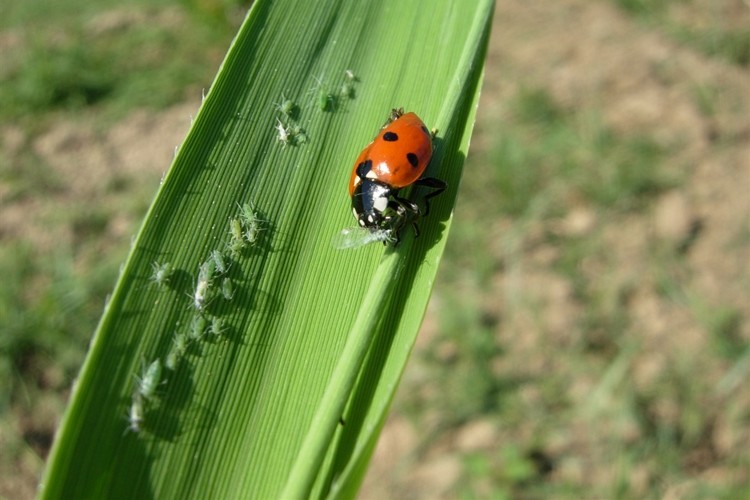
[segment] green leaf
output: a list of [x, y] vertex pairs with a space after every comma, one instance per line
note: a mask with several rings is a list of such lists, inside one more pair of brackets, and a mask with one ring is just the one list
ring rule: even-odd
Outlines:
[[[148, 213], [100, 323], [55, 442], [41, 488], [42, 498], [106, 498], [352, 497], [357, 491], [421, 323], [445, 242], [474, 119], [493, 6], [492, 0], [407, 2], [393, 0], [306, 2], [259, 0], [252, 7], [217, 76]], [[446, 180], [450, 188], [432, 203], [430, 216], [420, 221], [420, 237], [406, 230], [395, 248], [376, 244], [340, 251], [330, 243], [342, 228], [353, 226], [347, 187], [354, 158], [375, 134], [393, 107], [404, 107], [438, 129], [435, 153], [428, 174]], [[157, 359], [166, 364], [176, 334], [190, 335], [194, 324], [199, 268], [216, 249], [228, 254], [231, 221], [244, 203], [252, 204], [261, 220], [256, 241], [228, 260], [226, 276], [212, 280], [204, 305], [202, 335], [172, 359], [175, 370], [164, 368], [154, 398], [135, 398], [137, 379]], [[280, 121], [303, 128], [307, 141], [279, 142], [276, 127]], [[128, 432], [127, 414], [135, 399], [143, 404], [143, 421], [138, 432]], [[223, 297], [220, 282], [228, 277], [233, 289]]]

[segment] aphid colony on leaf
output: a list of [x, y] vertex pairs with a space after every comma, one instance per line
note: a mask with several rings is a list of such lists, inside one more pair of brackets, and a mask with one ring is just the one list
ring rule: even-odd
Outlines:
[[224, 321], [220, 318], [214, 317], [211, 321], [210, 331], [212, 335], [218, 337], [222, 335], [225, 331]]
[[226, 261], [222, 253], [218, 250], [213, 250], [211, 253], [211, 258], [213, 261], [215, 268], [218, 274], [223, 275], [228, 271], [228, 266]]
[[192, 340], [199, 340], [205, 332], [207, 324], [206, 318], [202, 314], [198, 313], [192, 317], [191, 327], [189, 331], [189, 338]]
[[305, 131], [297, 121], [299, 108], [293, 100], [289, 99], [282, 93], [280, 103], [272, 103], [275, 109], [281, 116], [276, 118], [276, 123], [274, 126], [277, 141], [285, 148], [287, 146], [295, 146], [303, 144], [307, 142], [307, 136]]
[[160, 359], [156, 359], [146, 367], [144, 366], [140, 377], [136, 376], [137, 387], [137, 391], [141, 396], [147, 400], [152, 400], [156, 395], [156, 391], [161, 381], [162, 367]]
[[153, 402], [157, 395], [157, 389], [161, 383], [162, 369], [161, 360], [157, 359], [146, 366], [146, 362], [142, 362], [141, 376], [135, 375], [135, 386], [132, 392], [131, 401], [128, 410], [128, 430], [138, 434], [142, 429], [145, 412], [145, 404], [148, 402]]
[[260, 233], [263, 230], [262, 225], [263, 221], [259, 218], [256, 210], [251, 203], [244, 203], [242, 206], [238, 205], [240, 211], [239, 215], [230, 219], [230, 240], [227, 246], [232, 258], [236, 259], [240, 257], [247, 246], [255, 246], [258, 242]]
[[230, 241], [227, 246], [231, 256], [234, 259], [238, 259], [241, 255], [245, 247], [245, 242], [243, 236], [243, 231], [240, 219], [235, 217], [235, 218], [230, 219]]
[[347, 69], [344, 73], [345, 77], [345, 81], [341, 84], [340, 94], [341, 98], [350, 99], [355, 99], [355, 83], [359, 81], [358, 77], [351, 70]]
[[[204, 313], [207, 306], [214, 297], [214, 280], [219, 277], [225, 275], [229, 268], [229, 263], [224, 255], [218, 250], [213, 250], [207, 259], [199, 266], [197, 279], [195, 289], [192, 295], [194, 309], [199, 313]], [[242, 235], [241, 226], [238, 230], [239, 234]], [[230, 252], [232, 248], [232, 244], [230, 242]]]
[[215, 265], [211, 259], [202, 263], [199, 268], [198, 277], [193, 295], [193, 307], [200, 313], [202, 313], [210, 299], [210, 287], [215, 269]]
[[294, 118], [297, 110], [297, 106], [293, 100], [286, 98], [282, 91], [280, 103], [274, 103], [274, 106], [277, 111], [283, 115], [289, 118]]
[[[163, 378], [163, 368], [174, 374], [188, 352], [190, 345], [201, 340], [209, 333], [211, 338], [218, 338], [224, 335], [228, 329], [225, 320], [209, 312], [209, 306], [215, 298], [229, 302], [234, 298], [235, 292], [233, 280], [228, 274], [233, 263], [242, 256], [244, 248], [258, 244], [264, 223], [252, 202], [238, 205], [239, 213], [229, 221], [229, 241], [225, 250], [213, 249], [204, 261], [199, 264], [194, 289], [189, 293], [193, 314], [188, 324], [181, 327], [182, 331], [175, 333], [168, 351], [162, 360], [158, 358], [148, 363], [143, 361], [140, 373], [133, 376], [135, 381], [127, 411], [128, 426], [126, 430], [139, 434], [143, 429], [148, 407], [158, 399], [160, 386], [167, 383]], [[159, 287], [165, 287], [170, 281], [175, 268], [169, 263], [152, 262], [152, 273], [149, 279]], [[288, 115], [288, 103], [282, 102], [278, 110]]]
[[131, 402], [128, 411], [128, 427], [125, 431], [131, 431], [137, 434], [141, 431], [144, 418], [143, 397], [138, 391], [134, 391], [131, 398]]
[[172, 371], [176, 370], [180, 361], [187, 351], [190, 340], [185, 333], [177, 333], [174, 337], [169, 351], [165, 360], [165, 367]]
[[169, 285], [169, 280], [173, 270], [171, 263], [164, 263], [152, 262], [152, 270], [151, 281], [154, 282], [157, 286], [162, 287]]
[[290, 131], [289, 127], [285, 125], [277, 118], [277, 124], [275, 128], [277, 132], [277, 139], [284, 147], [291, 144], [294, 145], [293, 139], [290, 135]]
[[229, 277], [225, 277], [222, 281], [222, 285], [221, 292], [224, 299], [228, 301], [232, 300], [234, 293], [232, 282]]
[[316, 84], [309, 90], [316, 95], [316, 99], [318, 110], [325, 112], [332, 112], [338, 110], [339, 106], [345, 101], [354, 99], [356, 95], [355, 85], [359, 80], [352, 70], [348, 69], [344, 71], [344, 81], [338, 86], [324, 83], [322, 78], [314, 77]]
[[[289, 146], [297, 146], [307, 143], [308, 139], [307, 133], [298, 122], [300, 108], [293, 100], [288, 98], [282, 93], [279, 103], [273, 101], [272, 105], [278, 114], [273, 125], [277, 141], [285, 148]], [[309, 91], [314, 97], [317, 108], [324, 112], [335, 112], [344, 101], [351, 100], [356, 97], [356, 85], [360, 80], [350, 68], [344, 72], [344, 78], [340, 85], [325, 83], [322, 78], [314, 77], [315, 83]]]

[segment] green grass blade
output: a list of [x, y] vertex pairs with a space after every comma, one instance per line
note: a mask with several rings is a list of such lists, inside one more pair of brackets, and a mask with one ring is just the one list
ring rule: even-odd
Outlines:
[[[352, 495], [358, 485], [423, 316], [445, 240], [472, 125], [493, 1], [431, 3], [427, 18], [422, 4], [393, 1], [256, 2], [238, 35], [142, 226], [95, 336], [54, 445], [42, 486], [42, 497], [251, 497]], [[420, 223], [422, 234], [416, 241], [408, 231], [394, 250], [375, 244], [355, 250], [336, 250], [330, 242], [341, 228], [353, 225], [346, 188], [353, 159], [374, 135], [392, 106], [416, 111], [428, 125], [439, 129], [430, 174], [447, 180], [450, 190], [435, 200], [430, 217]], [[126, 433], [126, 415], [140, 364], [168, 355], [174, 334], [188, 332], [194, 312], [190, 309], [200, 264], [215, 250], [224, 250], [230, 238], [228, 221], [245, 201], [255, 204], [264, 222], [259, 242], [232, 260], [227, 276], [235, 286], [231, 301], [217, 294], [206, 306], [206, 316], [220, 318], [227, 329], [220, 338], [207, 335], [191, 344], [175, 371], [166, 371], [155, 399], [146, 402], [142, 432]], [[292, 120], [304, 129], [308, 142], [290, 146], [278, 142], [276, 129], [282, 95], [296, 102]], [[153, 262], [169, 262], [174, 268], [167, 287], [150, 283]], [[353, 95], [341, 96], [345, 69], [357, 74]]]

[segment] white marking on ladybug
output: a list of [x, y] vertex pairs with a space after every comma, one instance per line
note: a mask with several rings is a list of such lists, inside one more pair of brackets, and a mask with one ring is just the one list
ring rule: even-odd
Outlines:
[[383, 212], [387, 209], [388, 203], [388, 199], [385, 197], [379, 197], [374, 201], [373, 205], [375, 209], [379, 212]]

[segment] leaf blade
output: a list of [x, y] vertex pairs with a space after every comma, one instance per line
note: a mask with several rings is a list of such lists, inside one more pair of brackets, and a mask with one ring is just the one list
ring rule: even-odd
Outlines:
[[[470, 114], [449, 111], [461, 108], [463, 84], [454, 85], [456, 66], [468, 68], [477, 62], [463, 60], [468, 32], [476, 42], [487, 34], [476, 31], [474, 17], [491, 13], [492, 1], [478, 2], [476, 12], [458, 2], [440, 4], [433, 14], [438, 22], [423, 24], [396, 2], [349, 2], [291, 3], [258, 1], [247, 18], [147, 216], [99, 328], [52, 454], [42, 490], [42, 497], [108, 495], [200, 496], [204, 494], [278, 496], [307, 435], [325, 444], [314, 452], [315, 472], [295, 486], [294, 493], [305, 497], [319, 471], [331, 433], [332, 410], [342, 406], [340, 393], [325, 415], [327, 432], [312, 431], [316, 410], [328, 390], [362, 300], [369, 293], [365, 324], [379, 323], [377, 314], [386, 309], [395, 316], [379, 327], [392, 333], [403, 320], [405, 299], [399, 294], [388, 295], [389, 279], [398, 270], [428, 286], [412, 296], [418, 310], [409, 314], [403, 328], [416, 335], [448, 227], [461, 168], [451, 173], [451, 194], [437, 202], [418, 242], [407, 236], [396, 251], [385, 251], [390, 270], [379, 262], [385, 250], [379, 245], [341, 253], [330, 246], [330, 237], [342, 227], [351, 225], [345, 186], [351, 159], [369, 139], [393, 101], [403, 103], [443, 129], [443, 147], [463, 140]], [[142, 356], [149, 360], [168, 352], [173, 333], [188, 327], [192, 312], [188, 309], [200, 261], [228, 242], [228, 218], [237, 214], [236, 204], [253, 201], [267, 221], [261, 246], [234, 262], [230, 272], [237, 284], [233, 301], [214, 300], [207, 305], [210, 314], [223, 318], [231, 330], [226, 342], [197, 341], [177, 372], [170, 374], [161, 400], [146, 413], [147, 436], [122, 435], [133, 373]], [[299, 103], [311, 141], [307, 145], [285, 147], [276, 140], [274, 104], [284, 91]], [[328, 114], [317, 109], [318, 79], [331, 90], [344, 70], [353, 68], [360, 77], [356, 98]], [[169, 292], [159, 292], [146, 282], [154, 260], [169, 261], [177, 268]], [[381, 50], [387, 33], [406, 33], [406, 47]], [[88, 471], [93, 480], [69, 474], [71, 462]], [[403, 364], [412, 345], [409, 340], [400, 340]], [[362, 348], [348, 360], [350, 368], [361, 355]], [[351, 63], [367, 54], [357, 68]], [[414, 39], [433, 42], [414, 45]], [[381, 284], [371, 287], [371, 276]]]

